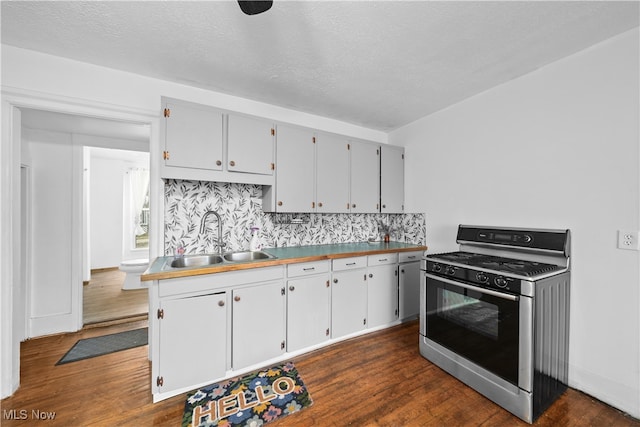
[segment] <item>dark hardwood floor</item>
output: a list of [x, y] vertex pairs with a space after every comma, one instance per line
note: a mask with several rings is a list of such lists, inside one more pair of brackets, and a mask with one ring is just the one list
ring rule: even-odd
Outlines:
[[[420, 356], [418, 350], [418, 324], [414, 321], [396, 327], [339, 343], [293, 359], [314, 401], [311, 407], [272, 423], [277, 426], [527, 426], [523, 422], [441, 370]], [[180, 426], [186, 395], [180, 395], [153, 405], [150, 392], [150, 368], [146, 346], [58, 366], [54, 365], [78, 339], [147, 326], [145, 321], [86, 329], [77, 333], [45, 337], [24, 342], [21, 347], [22, 386], [14, 395], [2, 401], [2, 426], [29, 426], [34, 425], [65, 426]], [[533, 425], [540, 426], [640, 426], [640, 422], [576, 390], [570, 389]], [[34, 420], [34, 411], [56, 414], [52, 420], [43, 421]], [[8, 419], [22, 414], [28, 415], [24, 420]]]

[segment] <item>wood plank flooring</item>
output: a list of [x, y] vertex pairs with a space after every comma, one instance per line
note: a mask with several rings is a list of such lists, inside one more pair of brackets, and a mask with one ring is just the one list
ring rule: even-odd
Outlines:
[[[275, 427], [306, 426], [527, 426], [523, 422], [441, 370], [420, 356], [418, 350], [418, 323], [414, 321], [396, 327], [339, 343], [293, 359], [315, 403], [309, 408], [270, 424]], [[99, 328], [86, 329], [77, 333], [45, 337], [24, 342], [21, 347], [22, 386], [12, 397], [2, 400], [2, 427], [36, 425], [32, 410], [55, 414], [55, 418], [41, 425], [54, 426], [180, 426], [186, 395], [180, 395], [153, 405], [150, 392], [150, 364], [147, 359], [147, 346], [58, 366], [54, 365], [78, 339], [147, 326], [145, 321]], [[533, 425], [540, 426], [640, 426], [640, 422], [576, 390], [570, 389]], [[12, 413], [18, 414], [24, 410], [28, 417], [24, 420], [9, 420]]]
[[83, 286], [83, 323], [87, 325], [110, 321], [114, 321], [136, 317], [145, 317], [148, 312], [148, 289], [132, 290], [122, 290], [125, 274], [117, 268], [92, 271], [91, 279], [88, 285]]

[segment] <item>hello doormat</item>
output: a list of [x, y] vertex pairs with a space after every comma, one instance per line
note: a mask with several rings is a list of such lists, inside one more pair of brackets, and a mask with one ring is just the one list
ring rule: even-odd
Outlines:
[[208, 386], [188, 394], [183, 417], [182, 426], [218, 426], [222, 427], [241, 426], [259, 426], [296, 412], [312, 405], [312, 400], [293, 363], [287, 363], [260, 370], [244, 376], [231, 379]]

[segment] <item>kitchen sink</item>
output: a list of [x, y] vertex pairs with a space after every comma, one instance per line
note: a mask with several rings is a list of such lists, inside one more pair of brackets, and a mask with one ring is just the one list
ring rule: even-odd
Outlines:
[[224, 257], [225, 260], [231, 262], [244, 262], [275, 258], [275, 257], [265, 252], [261, 251], [242, 251], [240, 252], [234, 252], [225, 254]]
[[171, 267], [176, 268], [181, 268], [213, 265], [223, 263], [223, 258], [219, 255], [187, 255], [182, 257], [174, 259], [170, 264]]

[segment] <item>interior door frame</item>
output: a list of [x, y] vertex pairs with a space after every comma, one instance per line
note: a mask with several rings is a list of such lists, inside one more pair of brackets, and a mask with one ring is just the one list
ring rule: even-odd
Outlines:
[[[150, 125], [150, 205], [151, 212], [149, 257], [154, 258], [163, 252], [163, 183], [156, 165], [160, 164], [160, 110], [154, 111], [41, 93], [19, 89], [2, 89], [2, 128], [0, 152], [0, 204], [3, 208], [0, 217], [0, 227], [3, 237], [0, 241], [0, 310], [1, 315], [0, 344], [0, 399], [9, 396], [18, 388], [20, 381], [20, 343], [25, 331], [16, 331], [22, 323], [16, 320], [18, 316], [24, 316], [23, 307], [17, 307], [14, 298], [15, 290], [25, 286], [21, 277], [20, 204], [15, 202], [20, 196], [21, 152], [21, 120], [20, 109], [25, 108], [100, 118], [109, 120], [145, 123]], [[82, 280], [74, 288], [73, 305], [72, 309], [75, 313], [77, 331], [83, 327], [82, 310]], [[82, 261], [73, 266], [78, 269], [77, 275], [82, 278]], [[82, 222], [80, 220], [78, 236], [82, 239]]]

